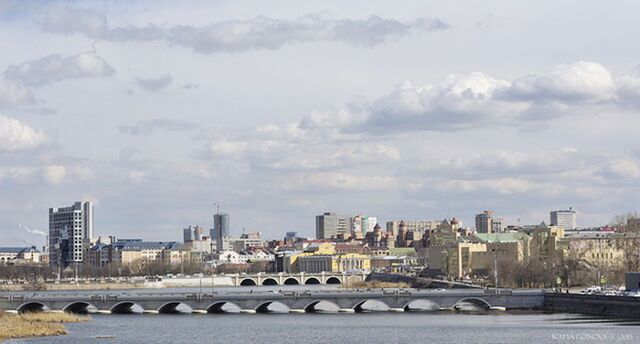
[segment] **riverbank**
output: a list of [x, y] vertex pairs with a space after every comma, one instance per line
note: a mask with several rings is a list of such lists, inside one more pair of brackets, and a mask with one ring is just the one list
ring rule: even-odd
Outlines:
[[405, 288], [403, 289], [411, 288], [411, 285], [409, 283], [399, 282], [389, 282], [381, 281], [373, 280], [375, 281], [356, 282], [348, 284], [341, 285], [342, 288], [349, 289], [357, 288], [360, 289], [381, 289], [388, 288], [386, 289], [399, 288]]
[[29, 285], [22, 285], [18, 284], [12, 285], [4, 285], [0, 286], [0, 292], [7, 291], [53, 291], [76, 290], [112, 290], [135, 289], [150, 288], [144, 283], [82, 283], [78, 284], [64, 283], [57, 284], [51, 283], [38, 285], [38, 288], [29, 288]]
[[34, 337], [55, 336], [66, 335], [68, 333], [63, 323], [83, 322], [91, 319], [88, 317], [65, 313], [30, 313], [19, 315], [15, 315], [7, 314], [0, 310], [0, 340], [9, 339]]

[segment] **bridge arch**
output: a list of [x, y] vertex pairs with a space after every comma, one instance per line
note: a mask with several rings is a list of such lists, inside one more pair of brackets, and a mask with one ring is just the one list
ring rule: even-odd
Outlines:
[[16, 308], [17, 313], [38, 312], [44, 311], [50, 309], [44, 303], [40, 302], [25, 302]]
[[[256, 313], [288, 313], [290, 309], [288, 306], [280, 302], [276, 301], [267, 301], [258, 305], [255, 309]], [[275, 304], [276, 308], [277, 309], [273, 309], [269, 307], [274, 306]]]
[[64, 312], [80, 314], [87, 314], [97, 310], [96, 306], [88, 302], [84, 301], [78, 301], [76, 302], [72, 302], [63, 307]]
[[316, 285], [321, 284], [320, 280], [318, 278], [314, 277], [308, 277], [307, 279], [306, 277], [304, 284], [307, 285]]
[[164, 304], [157, 309], [158, 313], [165, 314], [177, 314], [184, 313], [177, 309], [181, 306], [186, 307], [189, 309], [188, 313], [191, 313], [193, 310], [191, 306], [182, 302], [176, 301], [171, 301]]
[[[325, 312], [337, 312], [340, 308], [338, 305], [333, 302], [325, 300], [314, 300], [308, 304], [302, 309], [304, 309], [306, 313]], [[328, 306], [328, 308], [333, 308], [329, 310], [323, 309], [319, 309], [315, 307], [322, 304], [324, 304]]]
[[262, 281], [262, 285], [268, 286], [271, 285], [278, 285], [278, 281], [276, 279], [272, 278], [267, 278]]
[[339, 278], [334, 276], [335, 277], [330, 277], [326, 280], [326, 284], [340, 284], [342, 283], [340, 279]]
[[402, 307], [406, 311], [439, 311], [442, 307], [438, 303], [432, 300], [428, 299], [416, 299], [409, 302]]
[[481, 298], [473, 297], [466, 297], [468, 298], [463, 298], [455, 302], [452, 308], [455, 309], [462, 309], [464, 303], [469, 303], [473, 305], [485, 310], [489, 310], [492, 306], [490, 303], [485, 300]]
[[241, 279], [240, 286], [256, 286], [257, 284], [255, 280], [251, 278], [246, 278], [242, 280]]
[[384, 302], [379, 300], [373, 299], [366, 299], [360, 301], [355, 304], [353, 308], [355, 312], [368, 312], [383, 311], [387, 311], [391, 308]]
[[134, 302], [130, 301], [122, 301], [115, 304], [110, 308], [110, 312], [114, 314], [129, 314], [140, 313], [145, 310], [141, 306]]
[[283, 283], [285, 285], [299, 285], [300, 283], [301, 282], [297, 279], [293, 277], [289, 277], [285, 279]]
[[[207, 307], [207, 313], [237, 313], [242, 309], [233, 303], [225, 301], [219, 301], [213, 303]], [[230, 306], [228, 307], [223, 307], [225, 306]]]

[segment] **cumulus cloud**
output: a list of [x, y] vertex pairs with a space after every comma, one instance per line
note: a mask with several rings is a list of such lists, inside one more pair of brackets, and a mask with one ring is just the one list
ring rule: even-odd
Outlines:
[[161, 40], [173, 45], [183, 46], [204, 54], [223, 52], [241, 52], [259, 49], [275, 50], [290, 44], [309, 42], [328, 41], [344, 42], [356, 46], [368, 47], [380, 44], [417, 32], [430, 32], [447, 29], [448, 25], [441, 20], [429, 18], [421, 18], [406, 22], [383, 18], [373, 15], [365, 19], [337, 19], [321, 14], [309, 14], [293, 19], [277, 19], [260, 16], [246, 20], [232, 20], [216, 22], [204, 26], [179, 25], [171, 27], [164, 27], [152, 24], [145, 26], [132, 26], [116, 27], [110, 26], [105, 15], [95, 10], [73, 8], [68, 6], [54, 6], [42, 17], [41, 24], [44, 31], [67, 34], [79, 33], [91, 38], [115, 41], [128, 41]]
[[168, 119], [153, 119], [151, 120], [141, 121], [133, 125], [123, 125], [119, 126], [119, 130], [123, 133], [134, 135], [148, 135], [158, 130], [175, 131], [188, 131], [197, 128], [197, 125], [193, 123]]
[[441, 83], [418, 86], [406, 82], [386, 96], [346, 107], [335, 111], [314, 111], [299, 122], [298, 127], [305, 130], [322, 129], [338, 130], [344, 133], [355, 132], [388, 133], [403, 131], [447, 131], [462, 130], [495, 125], [514, 125], [558, 118], [563, 116], [591, 114], [610, 109], [622, 109], [634, 100], [624, 101], [640, 93], [640, 78], [628, 77], [616, 81], [608, 70], [602, 65], [592, 62], [579, 61], [570, 65], [562, 65], [547, 73], [532, 74], [510, 81], [497, 79], [477, 71], [466, 75], [450, 75]]
[[53, 164], [45, 167], [43, 172], [43, 176], [46, 182], [50, 184], [55, 185], [60, 184], [64, 179], [66, 175], [66, 170], [65, 166]]
[[141, 88], [145, 90], [154, 92], [162, 89], [166, 87], [171, 83], [173, 79], [170, 74], [165, 74], [155, 78], [135, 78], [136, 84]]
[[570, 65], [561, 65], [557, 67], [550, 73], [528, 75], [514, 80], [511, 86], [504, 91], [500, 96], [511, 99], [539, 101], [548, 100], [568, 101], [585, 100], [590, 101], [607, 100], [613, 98], [616, 92], [616, 82], [608, 69], [598, 63], [583, 61], [579, 61]]
[[22, 63], [18, 65], [10, 65], [5, 72], [5, 77], [31, 86], [42, 86], [50, 83], [68, 79], [91, 78], [107, 77], [115, 74], [115, 69], [104, 60], [103, 58], [92, 52], [85, 52], [70, 56], [64, 56], [56, 54], [46, 56], [36, 60], [28, 61]]
[[27, 88], [11, 83], [9, 84], [0, 84], [0, 109], [4, 109], [13, 108], [20, 106], [31, 105], [35, 104], [35, 98], [31, 91]]
[[0, 115], [0, 152], [8, 152], [35, 148], [46, 142], [46, 137], [43, 132], [32, 128], [26, 124], [18, 120]]

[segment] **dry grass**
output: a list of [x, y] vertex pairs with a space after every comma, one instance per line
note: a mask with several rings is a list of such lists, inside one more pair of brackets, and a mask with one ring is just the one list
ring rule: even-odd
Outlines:
[[62, 323], [87, 321], [91, 318], [65, 313], [28, 313], [20, 315], [10, 315], [0, 311], [0, 340], [4, 339], [17, 338], [33, 337], [66, 335], [67, 331]]
[[367, 281], [365, 282], [356, 282], [342, 285], [343, 288], [357, 288], [364, 289], [369, 288], [373, 289], [392, 288], [408, 288], [412, 287], [407, 283], [401, 282], [393, 282], [371, 281]]
[[20, 316], [25, 320], [34, 322], [51, 323], [67, 323], [84, 322], [90, 320], [89, 316], [85, 316], [69, 313], [62, 313], [36, 312], [34, 313], [26, 313]]

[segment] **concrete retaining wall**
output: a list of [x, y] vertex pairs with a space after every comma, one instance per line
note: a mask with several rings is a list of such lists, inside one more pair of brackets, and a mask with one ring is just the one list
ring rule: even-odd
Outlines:
[[612, 317], [635, 318], [640, 318], [640, 297], [611, 296], [555, 293], [545, 293], [544, 310], [551, 312], [556, 312], [576, 313]]

